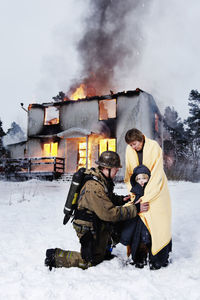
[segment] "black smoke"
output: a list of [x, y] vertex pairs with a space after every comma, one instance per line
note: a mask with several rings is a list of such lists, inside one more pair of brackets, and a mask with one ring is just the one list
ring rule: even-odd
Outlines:
[[124, 63], [125, 60], [128, 65], [131, 60], [131, 64], [126, 66], [133, 69], [137, 59], [136, 57], [134, 64], [132, 59], [136, 52], [138, 52], [141, 46], [141, 42], [140, 23], [149, 6], [149, 0], [90, 0], [90, 11], [85, 20], [85, 32], [82, 39], [79, 42], [77, 46], [82, 65], [81, 64], [80, 80], [75, 82], [70, 91], [71, 92], [81, 83], [85, 84], [87, 88], [87, 96], [102, 95], [102, 93], [110, 93], [110, 90], [115, 90], [116, 88], [115, 73], [117, 68], [119, 69]]

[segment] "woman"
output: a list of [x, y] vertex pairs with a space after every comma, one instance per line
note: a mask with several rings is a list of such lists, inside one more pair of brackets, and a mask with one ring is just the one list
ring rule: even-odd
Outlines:
[[[134, 128], [127, 131], [125, 138], [126, 143], [128, 144], [126, 150], [126, 162], [125, 181], [129, 192], [131, 189], [130, 179], [134, 169], [139, 165], [143, 164], [151, 171], [151, 177], [144, 191], [144, 195], [140, 198], [142, 202], [149, 201], [150, 206], [148, 211], [139, 215], [138, 221], [147, 228], [150, 235], [150, 252], [149, 256], [151, 269], [158, 269], [162, 267], [167, 266], [168, 262], [169, 253], [171, 250], [171, 206], [170, 197], [168, 189], [167, 179], [163, 169], [163, 165], [162, 150], [156, 141], [147, 138], [142, 132]], [[139, 244], [138, 248], [139, 252], [141, 247]], [[140, 251], [144, 252], [144, 248]], [[144, 226], [138, 226], [142, 228]]]

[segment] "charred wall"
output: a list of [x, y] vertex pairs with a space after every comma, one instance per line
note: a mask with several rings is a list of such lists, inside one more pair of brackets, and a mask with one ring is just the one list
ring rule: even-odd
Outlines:
[[152, 119], [153, 117], [153, 108], [150, 99], [150, 95], [142, 91], [139, 95], [135, 95], [127, 96], [123, 95], [118, 97], [117, 102], [117, 127], [116, 131], [117, 141], [117, 151], [120, 155], [122, 163], [123, 168], [119, 171], [118, 176], [123, 178], [125, 170], [125, 154], [126, 148], [125, 135], [127, 131], [132, 128], [136, 128], [140, 130], [148, 137], [154, 139], [154, 131]]
[[28, 137], [31, 136], [39, 134], [43, 129], [44, 123], [44, 109], [41, 105], [40, 107], [32, 107], [28, 112]]
[[77, 127], [83, 128], [89, 130], [87, 131], [91, 131], [94, 125], [98, 120], [98, 101], [82, 101], [72, 102], [66, 103], [60, 107], [60, 122], [61, 130], [67, 130], [68, 128]]

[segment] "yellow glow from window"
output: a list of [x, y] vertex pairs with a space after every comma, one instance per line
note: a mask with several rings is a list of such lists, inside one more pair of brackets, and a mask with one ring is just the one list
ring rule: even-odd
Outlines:
[[51, 143], [51, 156], [57, 156], [58, 148], [58, 143], [57, 142], [55, 143]]
[[108, 150], [110, 151], [114, 151], [115, 153], [116, 149], [116, 139], [108, 139]]
[[44, 144], [44, 156], [50, 156], [50, 144]]
[[44, 156], [57, 156], [58, 149], [58, 145], [57, 141], [56, 143], [51, 142], [53, 143], [48, 143], [44, 144]]
[[100, 154], [105, 151], [107, 151], [107, 139], [102, 139], [101, 141], [100, 139], [99, 148], [99, 153], [100, 151], [99, 155]]
[[84, 142], [80, 143], [79, 144], [79, 150], [84, 149], [82, 150], [86, 149], [86, 143]]
[[84, 166], [86, 165], [86, 158], [80, 158], [79, 161], [79, 165]]
[[88, 144], [88, 158], [86, 158], [86, 153], [87, 155], [86, 149], [87, 145], [86, 142], [80, 142], [78, 145], [79, 156], [77, 157], [79, 157], [78, 162], [78, 168], [82, 167], [86, 167], [86, 159], [88, 159], [88, 163], [87, 167], [90, 168], [91, 160], [90, 162], [91, 150], [91, 146], [92, 145]]
[[99, 154], [100, 156], [102, 152], [107, 151], [114, 151], [115, 153], [116, 149], [116, 139], [102, 139], [101, 141], [100, 139], [99, 146]]
[[86, 157], [86, 150], [80, 150], [79, 152], [79, 156], [82, 157]]

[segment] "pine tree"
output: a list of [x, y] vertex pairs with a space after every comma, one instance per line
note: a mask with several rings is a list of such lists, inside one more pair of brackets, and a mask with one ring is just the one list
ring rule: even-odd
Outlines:
[[2, 127], [2, 122], [0, 119], [0, 157], [2, 157], [2, 156], [5, 152], [5, 147], [4, 149], [2, 138], [5, 134], [5, 133]]
[[185, 136], [184, 124], [183, 123], [177, 112], [175, 111], [174, 107], [170, 108], [169, 106], [165, 108], [163, 123], [164, 121], [164, 126], [167, 132], [166, 137], [168, 134], [168, 140], [170, 140], [175, 150], [176, 158], [184, 158], [186, 154], [185, 148], [187, 145], [187, 140]]
[[194, 167], [194, 171], [195, 173], [198, 169], [200, 164], [200, 93], [196, 90], [192, 90], [190, 93], [188, 101], [189, 111], [189, 116], [185, 121], [185, 123], [187, 127], [187, 136], [189, 144], [188, 150], [189, 149], [190, 160]]
[[20, 142], [26, 140], [25, 135], [23, 131], [19, 125], [15, 122], [12, 122], [11, 124], [11, 128], [8, 129], [6, 133], [6, 136], [4, 138], [4, 144], [6, 145]]
[[200, 93], [196, 90], [192, 90], [190, 93], [188, 101], [189, 111], [190, 116], [187, 118], [185, 123], [187, 124], [189, 132], [195, 139], [199, 139], [200, 135]]

